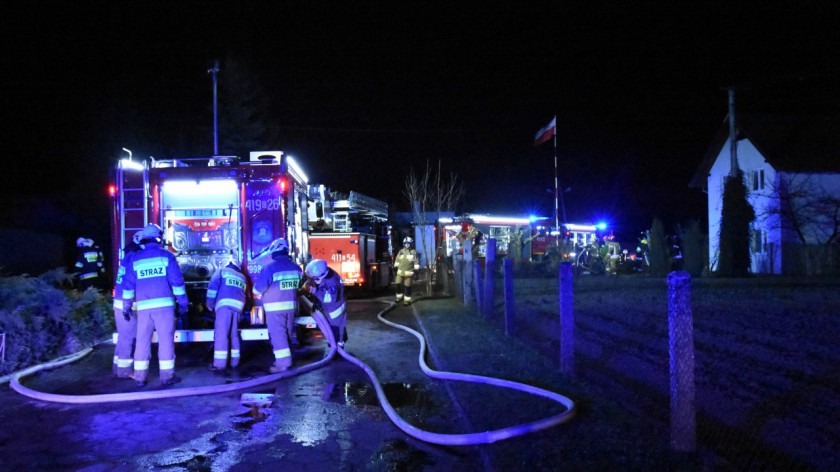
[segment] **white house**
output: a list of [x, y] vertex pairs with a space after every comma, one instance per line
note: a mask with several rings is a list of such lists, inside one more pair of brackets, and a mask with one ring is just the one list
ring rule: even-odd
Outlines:
[[[744, 174], [749, 200], [757, 216], [751, 226], [751, 272], [781, 274], [814, 273], [813, 266], [826, 263], [836, 271], [838, 266], [836, 258], [840, 257], [840, 175], [840, 121], [839, 117], [736, 114], [737, 163]], [[724, 182], [731, 170], [729, 127], [727, 119], [716, 136], [689, 186], [706, 191], [708, 198], [709, 244], [710, 271], [716, 270]], [[802, 248], [821, 248], [808, 251]]]

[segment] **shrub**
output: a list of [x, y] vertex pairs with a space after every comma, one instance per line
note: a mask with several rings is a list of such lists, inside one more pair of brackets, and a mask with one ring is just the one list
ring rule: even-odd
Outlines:
[[707, 265], [708, 242], [706, 237], [702, 230], [698, 221], [695, 220], [688, 223], [686, 227], [682, 226], [678, 227], [678, 232], [682, 245], [684, 264], [684, 270], [689, 273], [692, 277], [700, 277]]
[[38, 277], [24, 276], [0, 277], [0, 332], [6, 334], [5, 362], [0, 365], [0, 376], [71, 352], [93, 344], [114, 329], [110, 297], [91, 289], [81, 293], [68, 287], [72, 277], [60, 268], [45, 273]]
[[657, 218], [654, 218], [650, 232], [648, 241], [650, 265], [649, 269], [652, 276], [657, 277], [665, 277], [670, 271], [670, 262], [669, 245], [662, 221]]

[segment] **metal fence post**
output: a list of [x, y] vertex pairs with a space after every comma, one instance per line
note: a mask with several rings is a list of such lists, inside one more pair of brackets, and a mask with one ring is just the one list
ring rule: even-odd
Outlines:
[[503, 264], [504, 276], [503, 276], [505, 320], [505, 334], [512, 337], [514, 333], [515, 311], [515, 303], [513, 283], [513, 275], [512, 260], [505, 258]]
[[474, 294], [476, 305], [477, 311], [480, 315], [483, 313], [482, 306], [483, 301], [482, 292], [481, 267], [480, 262], [476, 259], [473, 263], [473, 284]]
[[5, 358], [6, 338], [6, 333], [0, 333], [0, 362], [5, 362]]
[[674, 450], [682, 452], [693, 452], [696, 447], [696, 427], [693, 336], [691, 296], [691, 277], [686, 271], [674, 271], [667, 276], [668, 290], [668, 307], [670, 371], [671, 445]]
[[573, 281], [573, 272], [571, 262], [562, 262], [559, 267], [559, 299], [558, 299], [560, 323], [560, 370], [562, 374], [574, 375], [574, 304]]
[[494, 308], [495, 282], [496, 241], [496, 238], [488, 238], [486, 244], [485, 270], [483, 300], [482, 306], [485, 319], [492, 319]]

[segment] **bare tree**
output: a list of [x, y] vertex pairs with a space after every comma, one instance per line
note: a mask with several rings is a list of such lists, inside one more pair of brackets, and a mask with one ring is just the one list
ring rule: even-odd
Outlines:
[[[765, 205], [760, 206], [757, 216], [763, 227], [769, 230], [781, 230], [782, 236], [780, 243], [796, 242], [799, 244], [788, 244], [789, 259], [798, 261], [797, 266], [789, 266], [785, 271], [810, 275], [840, 272], [840, 256], [837, 251], [840, 247], [840, 193], [836, 178], [826, 174], [792, 173], [780, 173], [767, 190], [757, 195], [764, 200]], [[776, 249], [771, 246], [768, 250]]]
[[770, 185], [767, 192], [759, 195], [768, 198], [770, 204], [759, 211], [757, 216], [768, 229], [780, 229], [784, 232], [795, 235], [798, 241], [803, 244], [830, 245], [840, 242], [840, 194], [837, 190], [831, 191], [819, 179], [819, 174], [796, 174], [780, 173], [775, 183]]
[[[442, 174], [441, 161], [437, 162], [437, 168], [433, 169], [427, 160], [423, 173], [418, 175], [412, 167], [405, 183], [404, 195], [411, 205], [414, 224], [423, 227], [436, 223], [444, 212], [454, 211], [463, 196], [463, 185], [453, 172], [446, 179]], [[435, 255], [431, 253], [428, 239], [424, 237], [419, 240], [426, 258], [425, 259], [425, 268], [430, 269]], [[431, 276], [427, 282], [431, 286]]]

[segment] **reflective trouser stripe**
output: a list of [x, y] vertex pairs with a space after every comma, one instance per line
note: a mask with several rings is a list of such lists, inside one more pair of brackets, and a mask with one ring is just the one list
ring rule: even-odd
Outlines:
[[95, 272], [90, 272], [92, 273], [86, 273], [81, 275], [79, 279], [84, 280], [97, 277], [99, 275]]
[[120, 368], [126, 368], [131, 367], [135, 360], [131, 359], [119, 359], [117, 362], [117, 366]]
[[135, 360], [134, 365], [135, 363], [135, 370], [148, 370], [149, 366], [149, 361], [147, 360]]
[[288, 348], [284, 349], [282, 349], [274, 351], [274, 355], [277, 360], [286, 358], [291, 357], [291, 350]]
[[343, 303], [339, 308], [329, 313], [330, 318], [334, 319], [340, 316], [344, 313], [345, 309], [345, 305]]
[[159, 362], [159, 366], [161, 370], [169, 370], [174, 369], [175, 360], [173, 359], [171, 360], [160, 360]]
[[231, 358], [239, 358], [240, 356], [240, 350], [236, 349], [232, 349], [231, 352]]
[[226, 360], [227, 358], [227, 351], [214, 351], [214, 359]]

